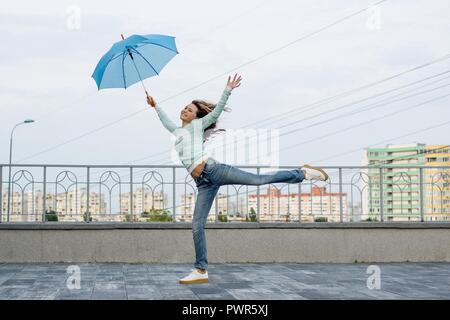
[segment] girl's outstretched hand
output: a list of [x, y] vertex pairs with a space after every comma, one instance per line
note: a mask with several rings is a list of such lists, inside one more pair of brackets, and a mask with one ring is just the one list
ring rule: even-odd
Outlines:
[[236, 88], [240, 86], [241, 77], [240, 75], [237, 79], [237, 73], [236, 73], [233, 78], [233, 80], [232, 81], [230, 75], [228, 78], [227, 87], [231, 88], [232, 89]]
[[153, 97], [147, 94], [147, 102], [150, 106], [155, 107], [156, 105], [156, 103]]

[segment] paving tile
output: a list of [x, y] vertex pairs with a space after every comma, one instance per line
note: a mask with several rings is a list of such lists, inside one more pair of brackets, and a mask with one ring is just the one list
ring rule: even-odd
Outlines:
[[150, 293], [130, 293], [127, 295], [129, 300], [162, 300], [164, 299], [162, 295], [159, 293], [152, 292]]
[[96, 281], [94, 284], [94, 291], [101, 290], [123, 290], [125, 289], [125, 285], [124, 282], [112, 282], [114, 281], [107, 282], [109, 281], [102, 282], [104, 281], [100, 282]]
[[198, 298], [201, 300], [236, 300], [236, 298], [234, 296], [227, 292], [223, 293], [219, 293], [203, 294], [197, 294]]
[[3, 282], [1, 286], [8, 286], [13, 287], [24, 288], [31, 287], [36, 281], [36, 279], [32, 279], [26, 278], [28, 279], [23, 279], [15, 278], [13, 277]]
[[250, 286], [251, 282], [242, 281], [242, 282], [229, 282], [218, 283], [214, 281], [214, 283], [217, 283], [217, 285], [219, 288], [228, 289], [241, 289], [250, 288]]
[[79, 298], [83, 299], [88, 299], [91, 297], [93, 290], [92, 288], [85, 288], [81, 287], [80, 289], [74, 289], [62, 288], [59, 290], [56, 299], [63, 298], [75, 298], [79, 299]]
[[214, 286], [207, 286], [207, 284], [201, 286], [193, 285], [188, 285], [191, 291], [196, 294], [218, 294], [224, 291], [224, 290], [218, 287]]
[[161, 299], [166, 300], [187, 300], [185, 299], [199, 300], [199, 297], [189, 290], [190, 291], [182, 291], [178, 290], [174, 289], [176, 290], [160, 290], [161, 295]]
[[92, 293], [91, 299], [94, 300], [123, 300], [127, 298], [126, 296], [126, 292], [123, 290], [94, 290]]

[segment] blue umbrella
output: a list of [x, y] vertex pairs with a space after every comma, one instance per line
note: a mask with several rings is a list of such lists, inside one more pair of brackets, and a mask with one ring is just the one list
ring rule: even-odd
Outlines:
[[98, 90], [108, 88], [127, 88], [136, 82], [140, 81], [148, 97], [148, 94], [144, 84], [143, 79], [153, 76], [158, 75], [163, 68], [178, 52], [175, 42], [175, 37], [165, 35], [153, 34], [148, 35], [132, 35], [126, 39], [121, 35], [123, 40], [116, 42], [106, 54], [99, 61], [92, 75], [97, 84]]

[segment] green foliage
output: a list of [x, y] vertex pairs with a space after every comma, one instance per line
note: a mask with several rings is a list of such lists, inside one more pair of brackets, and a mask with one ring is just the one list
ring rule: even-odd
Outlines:
[[[87, 222], [88, 221], [88, 217], [87, 212], [84, 212], [83, 217], [83, 221]], [[89, 217], [89, 221], [91, 222], [92, 221], [92, 217]]]
[[164, 209], [152, 209], [149, 211], [145, 211], [141, 213], [141, 217], [146, 218], [147, 218], [146, 221], [149, 222], [158, 222], [173, 221], [173, 217], [171, 216], [169, 211]]
[[136, 216], [129, 214], [125, 214], [125, 222], [137, 222], [138, 220]]
[[46, 210], [45, 215], [45, 221], [58, 221], [58, 217], [56, 212], [53, 210]]
[[223, 215], [221, 211], [218, 214], [218, 221], [223, 222], [228, 222], [228, 219], [227, 215]]
[[314, 218], [314, 222], [327, 222], [327, 217], [316, 217], [318, 218]]
[[246, 217], [246, 222], [257, 222], [257, 216], [256, 212], [253, 207], [250, 208], [250, 212]]

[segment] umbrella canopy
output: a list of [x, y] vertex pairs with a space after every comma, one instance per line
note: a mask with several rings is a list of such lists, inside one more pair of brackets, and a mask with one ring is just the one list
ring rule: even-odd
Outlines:
[[152, 76], [158, 75], [163, 68], [173, 57], [179, 53], [176, 47], [175, 41], [175, 37], [171, 36], [154, 34], [148, 35], [133, 35], [114, 44], [111, 48], [99, 61], [92, 75], [97, 85], [98, 89], [113, 88], [127, 88], [140, 80], [145, 90], [142, 80]]

